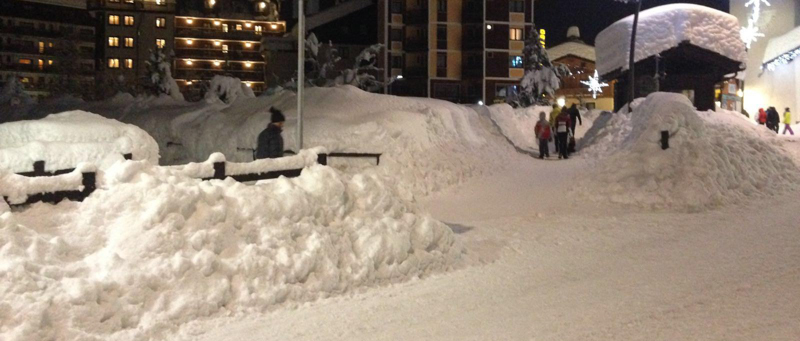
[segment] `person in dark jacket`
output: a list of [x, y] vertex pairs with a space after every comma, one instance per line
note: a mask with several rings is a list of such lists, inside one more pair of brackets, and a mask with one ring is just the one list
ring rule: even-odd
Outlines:
[[779, 130], [780, 118], [780, 117], [775, 107], [769, 107], [767, 110], [767, 124], [768, 128], [772, 130], [777, 134]]
[[559, 115], [556, 120], [556, 129], [557, 143], [559, 143], [559, 159], [568, 159], [569, 157], [568, 148], [567, 144], [569, 133], [569, 128], [571, 124], [570, 120], [570, 116], [568, 112], [565, 107]]
[[575, 135], [576, 124], [578, 123], [582, 126], [582, 118], [579, 110], [576, 105], [577, 104], [572, 104], [570, 108], [568, 110], [570, 117], [571, 121], [571, 125], [570, 127], [572, 135], [572, 136], [576, 136]]
[[281, 133], [285, 121], [285, 117], [280, 110], [274, 108], [270, 108], [271, 116], [271, 123], [258, 136], [256, 152], [256, 159], [273, 158], [278, 158], [283, 157], [284, 151], [284, 142]]

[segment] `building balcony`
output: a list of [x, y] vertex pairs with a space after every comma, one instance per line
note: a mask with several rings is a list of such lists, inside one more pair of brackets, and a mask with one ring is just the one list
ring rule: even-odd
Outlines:
[[[0, 64], [0, 72], [4, 71], [9, 72], [22, 72], [26, 73], [49, 74], [62, 74], [61, 69], [57, 66], [45, 66], [39, 67], [38, 65], [32, 64], [28, 65], [24, 64]], [[82, 67], [78, 74], [85, 76], [93, 76], [94, 70], [87, 68]]]
[[264, 31], [262, 34], [254, 31], [243, 31], [231, 30], [227, 32], [224, 32], [220, 29], [212, 29], [193, 27], [177, 27], [175, 33], [176, 38], [212, 39], [223, 40], [259, 41], [263, 35], [277, 34], [281, 32]]
[[406, 67], [403, 72], [404, 77], [415, 78], [423, 77], [423, 78], [428, 76], [428, 67], [426, 66], [409, 66], [411, 67]]
[[423, 8], [419, 9], [414, 9], [406, 11], [403, 17], [404, 24], [409, 25], [423, 25], [429, 23], [429, 14], [427, 8]]
[[88, 42], [95, 43], [95, 37], [93, 33], [88, 33], [63, 30], [56, 30], [42, 29], [26, 26], [13, 26], [0, 24], [0, 33], [13, 34], [19, 36], [27, 36], [56, 39], [75, 39], [84, 42]]
[[151, 0], [143, 1], [145, 0], [136, 0], [132, 3], [128, 3], [123, 0], [114, 1], [108, 0], [89, 0], [86, 7], [90, 10], [95, 10], [108, 9], [117, 10], [140, 11], [168, 12], [173, 13], [176, 11], [176, 4], [175, 0], [163, 0], [159, 1]]
[[208, 69], [191, 68], [181, 67], [176, 68], [175, 77], [177, 79], [192, 80], [209, 80], [218, 75], [228, 76], [237, 78], [242, 81], [263, 82], [264, 78], [263, 70], [260, 69], [247, 71], [243, 70]]
[[176, 48], [175, 51], [176, 57], [181, 58], [211, 59], [216, 60], [226, 60], [249, 61], [262, 61], [264, 58], [258, 51], [229, 50], [228, 53], [224, 53], [221, 49], [185, 48]]
[[469, 9], [465, 7], [462, 13], [462, 23], [483, 23], [483, 8], [473, 9]]
[[429, 49], [428, 42], [427, 38], [422, 39], [418, 38], [412, 38], [410, 39], [406, 39], [403, 44], [404, 51], [414, 52], [415, 51], [426, 51]]

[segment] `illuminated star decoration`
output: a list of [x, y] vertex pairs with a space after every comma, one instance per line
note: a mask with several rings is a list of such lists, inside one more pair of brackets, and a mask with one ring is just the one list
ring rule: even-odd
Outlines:
[[743, 27], [740, 31], [740, 36], [743, 41], [748, 49], [750, 48], [751, 44], [761, 37], [764, 37], [764, 34], [760, 33], [759, 29], [756, 25], [760, 17], [760, 10], [762, 2], [767, 6], [771, 6], [768, 0], [750, 0], [745, 3], [745, 7], [753, 7], [753, 11], [750, 18], [748, 20], [748, 27]]
[[741, 38], [745, 44], [747, 49], [750, 49], [752, 43], [758, 40], [758, 38], [766, 36], [760, 32], [758, 27], [753, 24], [753, 20], [749, 20], [749, 23], [747, 27], [741, 27], [740, 34]]
[[594, 76], [589, 76], [589, 81], [581, 81], [581, 83], [587, 85], [589, 89], [593, 94], [593, 98], [596, 99], [598, 93], [603, 93], [602, 88], [608, 86], [608, 84], [600, 81], [599, 75], [597, 70], [595, 70]]

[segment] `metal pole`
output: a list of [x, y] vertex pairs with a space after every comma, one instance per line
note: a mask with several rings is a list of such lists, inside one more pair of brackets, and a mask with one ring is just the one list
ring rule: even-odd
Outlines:
[[303, 122], [302, 118], [303, 110], [303, 98], [305, 77], [304, 76], [304, 63], [305, 55], [304, 51], [305, 35], [304, 0], [298, 0], [298, 71], [297, 94], [297, 151], [302, 150], [303, 144]]
[[643, 0], [637, 0], [637, 6], [636, 11], [634, 15], [634, 20], [632, 30], [631, 41], [629, 55], [629, 73], [628, 77], [629, 87], [629, 106], [635, 98], [635, 73], [634, 69], [635, 67], [634, 58], [636, 36], [639, 16], [641, 5]]

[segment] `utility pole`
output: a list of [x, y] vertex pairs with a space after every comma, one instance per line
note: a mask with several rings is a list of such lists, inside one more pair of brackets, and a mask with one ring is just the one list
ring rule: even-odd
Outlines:
[[631, 40], [629, 55], [629, 73], [628, 77], [629, 87], [629, 110], [631, 109], [630, 106], [635, 98], [635, 70], [634, 72], [635, 65], [634, 58], [636, 37], [639, 15], [641, 9], [641, 5], [643, 0], [637, 0], [636, 11], [634, 15], [634, 20], [632, 29]]
[[303, 146], [303, 122], [302, 118], [303, 112], [303, 98], [305, 78], [304, 75], [304, 65], [305, 53], [304, 49], [305, 39], [305, 25], [304, 4], [304, 0], [298, 0], [298, 66], [297, 97], [297, 153], [299, 153]]

